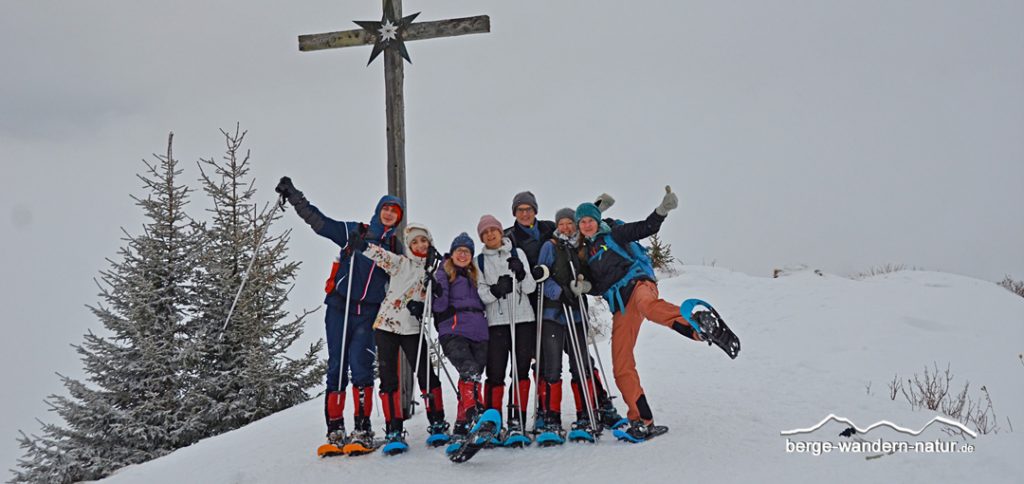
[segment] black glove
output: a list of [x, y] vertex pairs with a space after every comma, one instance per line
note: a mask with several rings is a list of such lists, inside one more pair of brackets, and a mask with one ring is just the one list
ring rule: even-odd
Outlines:
[[425, 261], [425, 266], [428, 271], [432, 271], [442, 259], [441, 255], [433, 245], [428, 247], [426, 260]]
[[298, 191], [293, 184], [291, 178], [286, 176], [281, 178], [275, 189], [276, 192], [289, 200]]
[[536, 265], [531, 270], [531, 275], [534, 280], [539, 282], [545, 280], [549, 274], [545, 267], [541, 265]]
[[517, 257], [513, 255], [507, 259], [508, 265], [509, 270], [512, 271], [515, 276], [517, 281], [522, 281], [525, 279], [526, 273], [524, 266], [521, 260]]
[[348, 247], [347, 252], [350, 254], [357, 252], [362, 252], [367, 246], [363, 231], [359, 230], [354, 230], [349, 233], [348, 242]]
[[407, 309], [410, 313], [410, 314], [418, 319], [422, 318], [423, 312], [425, 308], [425, 304], [421, 301], [411, 300], [407, 303]]
[[560, 302], [564, 304], [568, 305], [572, 307], [576, 307], [579, 303], [579, 299], [577, 295], [572, 292], [567, 286], [562, 286], [561, 289]]
[[511, 293], [513, 289], [513, 282], [511, 276], [506, 274], [499, 277], [496, 284], [490, 285], [490, 292], [498, 299], [500, 299]]

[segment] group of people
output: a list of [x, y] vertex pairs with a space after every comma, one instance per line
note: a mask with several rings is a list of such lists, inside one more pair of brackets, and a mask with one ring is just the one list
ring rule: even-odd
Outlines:
[[[433, 442], [443, 443], [449, 436], [440, 380], [429, 359], [430, 343], [422, 335], [424, 321], [432, 321], [445, 358], [457, 372], [457, 411], [450, 438], [464, 438], [480, 413], [485, 409], [507, 410], [503, 436], [525, 438], [532, 367], [536, 381], [533, 433], [563, 435], [561, 416], [563, 354], [568, 355], [576, 417], [570, 428], [585, 430], [618, 427], [636, 442], [666, 432], [668, 427], [656, 425], [636, 369], [634, 348], [643, 319], [667, 326], [691, 340], [702, 340], [681, 315], [679, 307], [659, 298], [654, 270], [637, 242], [658, 232], [668, 213], [679, 205], [677, 196], [666, 186], [664, 198], [646, 219], [630, 223], [602, 218], [614, 201], [609, 195], [556, 212], [554, 221], [538, 220], [538, 203], [531, 191], [514, 195], [511, 208], [516, 221], [507, 229], [492, 215], [482, 215], [476, 227], [477, 242], [464, 231], [453, 239], [442, 257], [428, 228], [411, 222], [398, 234], [404, 214], [403, 201], [393, 196], [382, 196], [369, 223], [337, 221], [325, 216], [284, 176], [276, 190], [316, 233], [331, 240], [341, 248], [326, 284], [327, 389], [324, 405], [328, 443], [372, 442], [373, 368], [376, 359], [386, 443], [405, 445], [404, 416], [399, 390], [401, 351], [414, 366]], [[611, 342], [614, 380], [628, 408], [625, 420], [618, 415], [587, 345], [587, 294], [605, 298], [613, 315]], [[347, 385], [352, 384], [353, 430], [347, 434], [343, 414]], [[506, 375], [512, 376], [507, 393]]]

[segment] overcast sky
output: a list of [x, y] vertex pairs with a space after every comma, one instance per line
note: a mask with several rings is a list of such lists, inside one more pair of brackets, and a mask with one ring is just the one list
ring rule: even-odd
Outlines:
[[[1024, 279], [1024, 33], [1021, 1], [483, 1], [404, 1], [406, 13], [422, 11], [421, 20], [490, 14], [492, 33], [408, 43], [414, 64], [405, 68], [409, 218], [429, 225], [444, 248], [459, 231], [473, 232], [480, 214], [489, 212], [511, 224], [511, 197], [528, 188], [538, 196], [542, 219], [606, 190], [620, 201], [610, 214], [628, 220], [643, 218], [659, 203], [666, 183], [680, 193], [680, 209], [671, 214], [661, 233], [685, 263], [708, 263], [767, 277], [773, 268], [802, 264], [843, 275], [891, 262], [999, 281], [1006, 273]], [[97, 301], [94, 278], [121, 244], [120, 226], [138, 234], [143, 217], [128, 195], [140, 195], [141, 159], [164, 151], [169, 130], [189, 183], [199, 176], [194, 161], [223, 154], [220, 128], [246, 128], [261, 199], [269, 202], [277, 177], [289, 174], [310, 200], [336, 219], [366, 220], [386, 187], [382, 63], [365, 68], [369, 47], [299, 53], [296, 36], [352, 28], [351, 20], [380, 19], [379, 1], [111, 1], [65, 2], [38, 0], [0, 3], [0, 146], [4, 187], [0, 192], [3, 283], [1, 470], [14, 465], [16, 429], [39, 430], [33, 418], [47, 416], [41, 398], [61, 389], [53, 372], [82, 375], [77, 356], [69, 346], [99, 324], [83, 306]], [[304, 262], [292, 308], [320, 306], [323, 280], [336, 250], [290, 212], [276, 228], [294, 228], [292, 255]], [[310, 339], [322, 336], [320, 312], [307, 325]], [[207, 201], [196, 196], [190, 208], [198, 218]]]

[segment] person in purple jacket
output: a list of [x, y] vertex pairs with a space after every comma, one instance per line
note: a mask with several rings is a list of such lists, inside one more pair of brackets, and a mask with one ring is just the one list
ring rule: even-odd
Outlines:
[[474, 243], [470, 236], [464, 232], [456, 237], [450, 246], [450, 255], [436, 271], [434, 284], [441, 290], [435, 291], [432, 305], [440, 343], [445, 355], [459, 373], [458, 392], [458, 408], [453, 434], [454, 438], [465, 437], [479, 410], [481, 379], [487, 360], [489, 330], [484, 307], [477, 290], [477, 281], [480, 274], [474, 260]]

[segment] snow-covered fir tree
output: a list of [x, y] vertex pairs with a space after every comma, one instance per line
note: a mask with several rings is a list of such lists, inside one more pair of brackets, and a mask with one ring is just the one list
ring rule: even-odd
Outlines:
[[200, 160], [201, 184], [213, 203], [211, 223], [196, 227], [202, 236], [203, 249], [193, 297], [198, 311], [190, 325], [197, 340], [192, 359], [199, 385], [188, 399], [190, 408], [209, 436], [231, 430], [309, 399], [308, 389], [320, 383], [324, 368], [317, 356], [323, 344], [321, 339], [296, 359], [288, 358], [287, 354], [293, 343], [301, 336], [304, 319], [310, 312], [290, 316], [283, 308], [300, 263], [286, 260], [288, 232], [274, 235], [270, 232], [271, 224], [281, 216], [272, 206], [257, 207], [254, 200], [256, 191], [249, 173], [249, 152], [241, 152], [245, 133], [237, 130], [233, 133], [223, 132], [228, 147], [222, 161]]
[[134, 200], [147, 217], [141, 235], [126, 235], [117, 260], [110, 260], [110, 269], [100, 272], [100, 303], [89, 308], [106, 330], [101, 336], [90, 331], [76, 348], [81, 357], [88, 382], [60, 376], [69, 395], [51, 395], [46, 402], [64, 422], [43, 424], [41, 434], [18, 439], [25, 452], [11, 482], [69, 482], [101, 478], [120, 467], [153, 459], [195, 440], [196, 430], [189, 418], [180, 411], [181, 399], [191, 385], [190, 376], [183, 370], [185, 350], [190, 343], [184, 323], [189, 315], [191, 291], [189, 285], [197, 266], [198, 239], [184, 210], [190, 190], [177, 182], [181, 171], [172, 155], [173, 133], [168, 142], [168, 152], [155, 163], [146, 162], [146, 173], [139, 176], [148, 194]]

